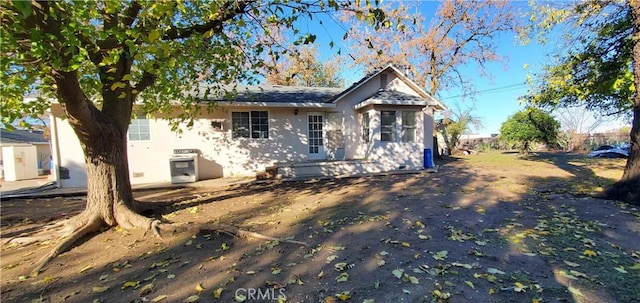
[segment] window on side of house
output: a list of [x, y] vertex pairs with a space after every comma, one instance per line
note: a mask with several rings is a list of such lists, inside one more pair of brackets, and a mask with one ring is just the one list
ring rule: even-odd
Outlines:
[[380, 140], [384, 142], [396, 142], [395, 135], [396, 115], [396, 111], [381, 111], [381, 135]]
[[269, 134], [268, 127], [268, 111], [251, 111], [251, 138], [258, 138], [265, 139], [269, 137], [268, 132]]
[[232, 138], [249, 138], [250, 120], [249, 116], [249, 112], [232, 112]]
[[364, 143], [369, 143], [370, 141], [370, 117], [368, 112], [366, 112], [361, 114], [361, 129], [362, 139]]
[[129, 141], [146, 141], [150, 140], [150, 136], [149, 119], [132, 119], [130, 125], [129, 124], [128, 137]]
[[251, 111], [249, 112], [232, 112], [232, 119], [231, 124], [232, 138], [268, 138], [268, 111]]
[[402, 142], [416, 142], [416, 111], [403, 111], [402, 114]]

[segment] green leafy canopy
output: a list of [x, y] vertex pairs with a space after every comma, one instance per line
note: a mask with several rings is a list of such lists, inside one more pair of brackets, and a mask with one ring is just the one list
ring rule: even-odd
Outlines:
[[553, 108], [558, 107], [586, 106], [589, 110], [598, 111], [606, 115], [630, 114], [632, 106], [635, 89], [632, 67], [632, 17], [630, 8], [622, 3], [614, 2], [585, 1], [565, 9], [544, 7], [546, 11], [539, 8], [548, 17], [537, 24], [542, 27], [549, 27], [555, 23], [563, 23], [566, 27], [566, 41], [571, 44], [565, 48], [569, 50], [561, 53], [556, 64], [547, 65], [542, 72], [531, 81], [533, 89], [523, 100], [531, 104]]
[[500, 139], [510, 142], [516, 142], [521, 143], [526, 146], [533, 142], [540, 142], [548, 145], [552, 145], [556, 143], [557, 138], [560, 127], [560, 123], [553, 118], [549, 113], [537, 108], [530, 107], [518, 112], [511, 116], [501, 125], [500, 132]]
[[[222, 94], [236, 83], [254, 83], [259, 79], [256, 72], [264, 66], [264, 54], [268, 52], [276, 55], [287, 51], [274, 43], [271, 35], [275, 29], [293, 31], [291, 39], [303, 44], [315, 42], [316, 35], [298, 30], [302, 19], [337, 10], [358, 10], [363, 21], [375, 25], [382, 25], [385, 17], [369, 2], [333, 1], [309, 2], [300, 0], [286, 1], [192, 1], [168, 0], [164, 1], [100, 1], [92, 2], [54, 1], [50, 2], [2, 1], [0, 15], [3, 25], [0, 29], [0, 38], [2, 79], [0, 86], [2, 123], [9, 124], [17, 118], [36, 115], [49, 107], [51, 98], [56, 98], [67, 110], [81, 104], [74, 101], [90, 103], [104, 113], [114, 110], [123, 122], [128, 121], [133, 103], [139, 103], [144, 113], [170, 112], [177, 101], [181, 106], [181, 118], [187, 120], [197, 114], [201, 107], [197, 102], [208, 97]], [[60, 90], [61, 78], [68, 83], [77, 83], [80, 93]], [[37, 97], [30, 102], [25, 102], [25, 94]]]

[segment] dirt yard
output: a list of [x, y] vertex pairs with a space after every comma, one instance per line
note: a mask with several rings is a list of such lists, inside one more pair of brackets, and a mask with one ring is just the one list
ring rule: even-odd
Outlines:
[[[234, 238], [225, 234], [177, 234], [160, 241], [150, 234], [113, 228], [88, 238], [56, 259], [37, 277], [27, 276], [35, 264], [55, 243], [32, 244], [24, 247], [3, 245], [1, 252], [1, 302], [357, 302], [640, 302], [640, 211], [624, 204], [590, 198], [590, 194], [621, 176], [624, 159], [591, 159], [578, 155], [539, 153], [524, 158], [512, 153], [491, 153], [453, 158], [441, 164], [439, 172], [325, 180], [245, 184], [221, 188], [191, 188], [135, 193], [139, 201], [175, 203], [148, 215], [174, 222], [225, 223], [278, 238], [305, 241], [308, 246], [266, 240]], [[1, 235], [4, 240], [78, 213], [85, 207], [83, 197], [1, 201]]]

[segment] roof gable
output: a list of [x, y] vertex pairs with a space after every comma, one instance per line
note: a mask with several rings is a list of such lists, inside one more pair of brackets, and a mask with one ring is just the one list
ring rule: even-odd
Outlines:
[[[338, 102], [348, 95], [364, 85], [368, 82], [372, 81], [379, 75], [385, 72], [390, 71], [392, 72], [408, 86], [413, 90], [421, 97], [428, 100], [428, 105], [434, 106], [438, 110], [444, 110], [447, 108], [440, 101], [427, 92], [417, 84], [401, 72], [394, 66], [390, 64], [385, 67], [367, 76], [356, 82], [351, 86], [335, 97], [332, 102], [334, 103]], [[379, 93], [375, 93], [377, 94], [387, 91], [385, 89], [381, 89]]]

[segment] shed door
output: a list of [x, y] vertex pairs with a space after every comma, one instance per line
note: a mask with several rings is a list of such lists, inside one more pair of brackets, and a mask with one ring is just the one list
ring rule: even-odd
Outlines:
[[324, 144], [324, 113], [308, 113], [308, 159], [326, 159]]

